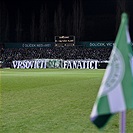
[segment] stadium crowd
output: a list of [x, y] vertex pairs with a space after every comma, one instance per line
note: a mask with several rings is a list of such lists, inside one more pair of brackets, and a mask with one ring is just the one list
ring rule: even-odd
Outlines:
[[35, 59], [43, 59], [41, 58], [50, 59], [65, 59], [63, 60], [72, 59], [95, 59], [100, 61], [103, 60], [108, 60], [112, 49], [110, 48], [91, 48], [73, 47], [54, 47], [52, 48], [23, 48], [7, 49], [1, 50], [1, 60], [5, 61], [10, 60], [18, 60]]

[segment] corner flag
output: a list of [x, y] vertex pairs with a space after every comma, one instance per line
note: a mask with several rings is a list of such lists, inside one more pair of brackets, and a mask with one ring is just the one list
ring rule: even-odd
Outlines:
[[112, 51], [109, 63], [106, 69], [105, 74], [102, 81], [99, 92], [90, 117], [92, 122], [99, 128], [102, 128], [108, 121], [111, 116], [116, 113], [125, 111], [129, 109], [133, 108], [133, 78], [131, 64], [133, 65], [131, 62], [133, 58], [132, 57], [131, 41], [128, 29], [128, 17], [126, 13], [122, 14], [121, 22]]

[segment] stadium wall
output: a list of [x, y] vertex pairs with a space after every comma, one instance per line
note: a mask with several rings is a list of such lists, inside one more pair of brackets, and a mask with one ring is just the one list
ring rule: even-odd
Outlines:
[[[27, 42], [23, 43], [4, 43], [4, 48], [48, 48], [55, 47], [55, 42], [36, 42], [30, 43]], [[78, 46], [90, 48], [103, 48], [107, 47], [110, 48], [108, 47], [112, 48], [113, 46], [113, 42], [104, 41], [98, 42], [93, 42], [85, 41], [83, 42], [76, 42], [75, 46]]]

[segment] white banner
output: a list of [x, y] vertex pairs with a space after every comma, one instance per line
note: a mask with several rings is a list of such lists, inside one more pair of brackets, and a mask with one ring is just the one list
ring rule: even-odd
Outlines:
[[97, 69], [98, 61], [93, 61], [79, 60], [77, 61], [76, 59], [75, 61], [73, 60], [71, 61], [64, 61], [63, 63], [63, 67], [69, 69]]
[[57, 68], [72, 69], [98, 69], [98, 62], [100, 61], [94, 60], [68, 60], [52, 59], [36, 59], [32, 60], [23, 60], [13, 61], [12, 64], [13, 68], [22, 69], [28, 69], [32, 68], [36, 69], [41, 68], [39, 69], [52, 68]]

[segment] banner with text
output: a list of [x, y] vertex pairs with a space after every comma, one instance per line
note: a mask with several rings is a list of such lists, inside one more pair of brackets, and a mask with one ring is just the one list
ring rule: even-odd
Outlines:
[[[51, 68], [57, 68], [72, 69], [100, 69], [106, 67], [107, 62], [102, 62], [102, 63], [96, 60], [69, 60], [53, 59], [35, 59], [33, 60], [24, 60], [14, 61], [12, 62], [12, 66], [13, 68], [22, 69], [35, 69], [42, 68], [40, 69]], [[103, 63], [104, 65], [104, 66], [102, 65]]]
[[5, 43], [4, 46], [6, 48], [50, 48], [54, 46], [54, 42], [37, 42], [29, 43], [23, 42], [25, 43]]
[[15, 68], [19, 69], [19, 68], [23, 69], [27, 69], [34, 68], [34, 69], [41, 68], [43, 69], [48, 68], [62, 68], [62, 60], [56, 59], [35, 59], [33, 60], [22, 60], [16, 61], [16, 60], [12, 62], [12, 67]]
[[79, 42], [77, 43], [79, 46], [91, 48], [103, 48], [108, 47], [112, 48], [114, 44], [113, 42], [107, 42], [103, 41], [99, 42], [91, 42], [88, 41], [84, 42]]

